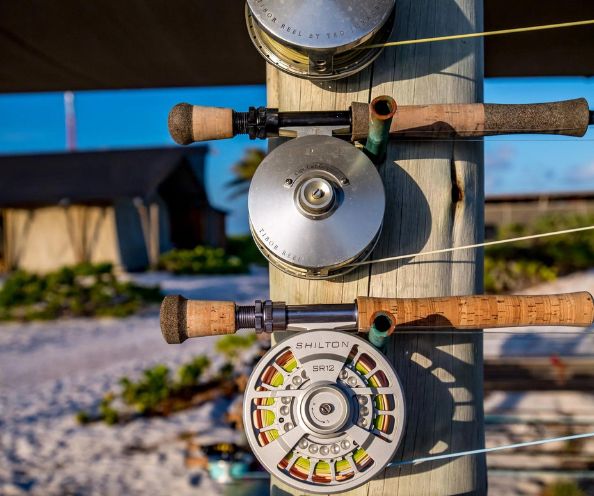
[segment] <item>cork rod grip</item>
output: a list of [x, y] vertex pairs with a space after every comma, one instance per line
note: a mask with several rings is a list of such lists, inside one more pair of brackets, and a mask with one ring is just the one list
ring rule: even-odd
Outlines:
[[529, 296], [512, 295], [508, 296], [489, 296], [485, 295], [471, 296], [401, 299], [359, 297], [357, 301], [358, 313], [358, 328], [360, 332], [368, 332], [378, 315], [385, 315], [394, 323], [396, 328], [411, 328], [415, 327], [436, 328], [479, 329], [488, 328], [555, 325], [570, 326], [588, 326], [594, 322], [594, 307], [592, 296], [587, 292], [565, 294]]
[[[478, 137], [493, 135], [518, 134], [554, 134], [581, 137], [585, 134], [589, 126], [590, 114], [587, 100], [580, 99], [549, 103], [516, 105], [500, 104], [444, 104], [399, 106], [393, 119], [390, 131], [391, 138], [437, 139]], [[369, 104], [352, 103], [352, 141], [366, 139], [369, 120]]]
[[194, 106], [186, 103], [180, 103], [173, 107], [169, 113], [168, 124], [170, 134], [176, 143], [183, 145], [187, 145], [196, 142], [229, 138], [234, 137], [233, 122], [233, 110], [228, 108]]
[[172, 344], [181, 343], [189, 338], [229, 334], [236, 333], [235, 308], [235, 303], [223, 301], [206, 301], [190, 300], [178, 295], [171, 295], [165, 297], [162, 303], [160, 313], [160, 321], [162, 333], [167, 343]]

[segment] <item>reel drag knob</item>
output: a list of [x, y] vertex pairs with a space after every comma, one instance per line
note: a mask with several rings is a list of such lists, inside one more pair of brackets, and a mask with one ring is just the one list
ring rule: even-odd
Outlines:
[[374, 248], [381, 230], [385, 208], [385, 193], [381, 178], [376, 168], [366, 155], [350, 144], [334, 137], [313, 135], [292, 140], [278, 147], [263, 160], [252, 179], [248, 200], [250, 227], [256, 244], [265, 257], [276, 267], [293, 276], [309, 279], [332, 278], [352, 270], [351, 264], [366, 259]]

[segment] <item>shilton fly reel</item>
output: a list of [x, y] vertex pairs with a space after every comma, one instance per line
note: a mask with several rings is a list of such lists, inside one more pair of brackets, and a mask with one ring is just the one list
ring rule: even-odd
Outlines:
[[365, 259], [374, 248], [382, 226], [385, 207], [385, 195], [382, 180], [376, 168], [366, 155], [350, 144], [333, 137], [312, 135], [289, 141], [272, 151], [259, 166], [251, 182], [248, 204], [251, 231], [258, 247], [273, 265], [287, 273], [298, 277], [315, 279], [335, 277], [350, 270], [349, 264]]
[[[257, 300], [253, 305], [237, 305], [231, 301], [209, 301], [189, 300], [179, 295], [166, 296], [161, 307], [161, 330], [167, 343], [181, 343], [190, 338], [232, 334], [241, 329], [254, 329], [257, 333], [290, 330], [296, 331], [265, 354], [256, 365], [244, 389], [243, 416], [246, 437], [256, 457], [272, 475], [291, 486], [305, 492], [326, 494], [345, 491], [366, 483], [391, 462], [402, 439], [405, 425], [405, 401], [402, 387], [392, 366], [376, 346], [382, 347], [392, 334], [416, 328], [445, 332], [490, 328], [546, 325], [590, 326], [594, 319], [594, 302], [588, 292], [555, 295], [478, 295], [429, 298], [376, 298], [361, 296], [351, 303], [291, 305], [279, 302]], [[331, 329], [318, 330], [322, 324], [330, 325]]]
[[402, 437], [405, 417], [404, 396], [398, 377], [390, 364], [380, 352], [366, 341], [351, 334], [335, 331], [312, 331], [295, 334], [270, 350], [257, 364], [247, 384], [244, 401], [244, 423], [249, 444], [258, 460], [274, 476], [299, 490], [325, 494], [344, 491], [359, 486], [369, 480], [391, 461]]
[[360, 71], [374, 61], [381, 52], [381, 48], [365, 48], [369, 45], [384, 43], [389, 36], [393, 25], [395, 0], [289, 0], [281, 2], [277, 0], [246, 0], [246, 19], [250, 35], [255, 46], [267, 61], [283, 71], [295, 76], [314, 80], [335, 79], [346, 77]]

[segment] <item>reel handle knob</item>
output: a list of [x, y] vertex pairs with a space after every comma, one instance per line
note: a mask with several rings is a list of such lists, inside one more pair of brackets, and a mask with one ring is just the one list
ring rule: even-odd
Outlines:
[[160, 323], [163, 336], [168, 344], [179, 344], [189, 338], [209, 336], [231, 334], [236, 333], [235, 303], [224, 301], [209, 301], [189, 300], [179, 295], [170, 295], [165, 297], [161, 305], [160, 314]]
[[234, 125], [233, 110], [229, 108], [208, 107], [191, 105], [187, 103], [181, 103], [174, 106], [169, 113], [168, 124], [170, 134], [176, 143], [183, 145], [188, 145], [195, 142], [231, 138], [235, 135], [234, 130]]
[[357, 298], [358, 318], [358, 328], [360, 332], [368, 332], [373, 325], [380, 330], [391, 334], [395, 328], [445, 328], [468, 329], [555, 325], [566, 326], [590, 326], [594, 321], [594, 303], [591, 294], [586, 291], [566, 294], [526, 296], [516, 295], [501, 296], [487, 295], [423, 298], [398, 299], [362, 297]]

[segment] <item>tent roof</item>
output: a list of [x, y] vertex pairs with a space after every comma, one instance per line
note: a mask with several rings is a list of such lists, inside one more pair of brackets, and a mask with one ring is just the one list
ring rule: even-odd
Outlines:
[[[69, 90], [257, 84], [265, 82], [264, 62], [251, 44], [245, 27], [243, 2], [239, 0], [220, 0], [213, 2], [198, 0], [104, 0], [100, 2], [75, 0], [7, 0], [0, 3], [0, 92], [62, 91]], [[490, 38], [486, 39], [486, 76], [594, 75], [594, 26]], [[594, 3], [590, 0], [563, 0], [561, 9], [558, 0], [485, 0], [485, 29], [490, 30], [594, 18]]]
[[[31, 207], [56, 204], [66, 201], [73, 204], [105, 204], [121, 198], [149, 198], [155, 194], [162, 183], [182, 166], [190, 171], [184, 177], [194, 177], [197, 183], [203, 183], [204, 157], [208, 149], [205, 145], [186, 148], [162, 148], [24, 155], [0, 156], [0, 207]], [[202, 193], [204, 201], [208, 202], [203, 184], [194, 184], [191, 194]]]

